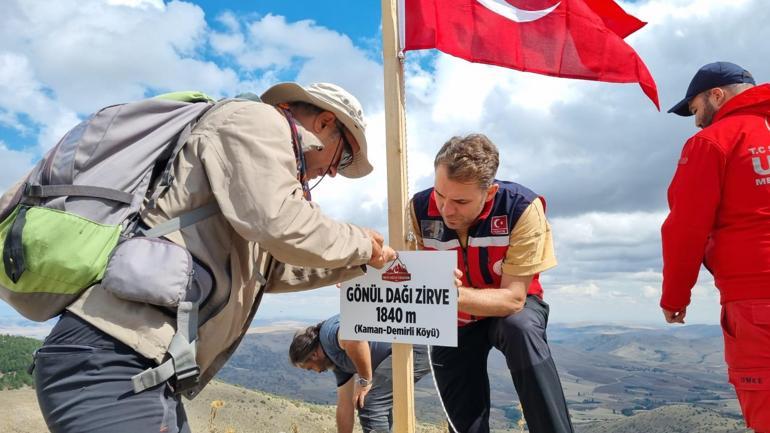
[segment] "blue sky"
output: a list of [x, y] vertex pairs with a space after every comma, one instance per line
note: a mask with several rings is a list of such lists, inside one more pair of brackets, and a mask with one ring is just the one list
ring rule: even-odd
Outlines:
[[[368, 122], [367, 135], [376, 171], [363, 180], [326, 179], [313, 195], [325, 211], [340, 219], [386, 231], [383, 82], [380, 48], [380, 3], [376, 1], [260, 1], [62, 0], [55, 2], [5, 1], [0, 23], [0, 190], [5, 190], [82, 117], [102, 106], [139, 98], [163, 90], [198, 89], [219, 97], [246, 91], [260, 92], [279, 80], [330, 81], [343, 85], [362, 101]], [[547, 198], [560, 266], [542, 276], [554, 322], [621, 321], [660, 323], [660, 225], [666, 213], [666, 190], [684, 140], [695, 131], [691, 120], [656, 112], [635, 84], [620, 85], [549, 78], [471, 63], [434, 52], [409, 52], [406, 67], [409, 186], [411, 194], [432, 184], [432, 157], [450, 136], [483, 131], [500, 147], [502, 160], [498, 177], [523, 183]], [[745, 66], [761, 81], [767, 81], [770, 32], [770, 11], [761, 0], [645, 0], [620, 4], [649, 24], [626, 40], [641, 54], [656, 79], [664, 111], [682, 96], [693, 73], [704, 63], [727, 59]], [[257, 317], [264, 319], [298, 318], [310, 321], [333, 314], [338, 308], [338, 293], [333, 287], [310, 292], [267, 297]], [[694, 323], [717, 323], [719, 297], [708, 274], [702, 273], [688, 317]], [[0, 316], [19, 318], [10, 308], [0, 302]]]
[[224, 12], [231, 12], [244, 17], [252, 16], [257, 17], [267, 14], [281, 15], [292, 21], [311, 19], [321, 26], [333, 29], [348, 36], [355, 41], [374, 38], [379, 34], [381, 10], [379, 1], [373, 0], [337, 0], [333, 2], [324, 2], [304, 0], [300, 1], [227, 1], [208, 0], [194, 2], [206, 11], [206, 15], [217, 16]]

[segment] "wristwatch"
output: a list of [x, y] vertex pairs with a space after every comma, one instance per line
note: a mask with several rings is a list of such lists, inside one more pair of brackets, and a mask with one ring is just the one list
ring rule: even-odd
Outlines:
[[356, 382], [359, 386], [364, 387], [366, 387], [370, 385], [371, 384], [371, 380], [359, 376], [356, 380]]

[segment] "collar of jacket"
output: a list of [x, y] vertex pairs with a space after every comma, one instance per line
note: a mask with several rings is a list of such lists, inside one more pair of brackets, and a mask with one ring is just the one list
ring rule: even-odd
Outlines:
[[729, 100], [715, 115], [712, 124], [732, 114], [747, 113], [752, 113], [766, 116], [770, 115], [770, 84], [765, 83], [748, 89]]

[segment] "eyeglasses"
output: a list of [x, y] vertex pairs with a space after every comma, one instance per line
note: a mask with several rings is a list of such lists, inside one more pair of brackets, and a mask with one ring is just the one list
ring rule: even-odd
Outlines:
[[337, 166], [337, 171], [343, 170], [350, 166], [353, 162], [353, 150], [351, 145], [347, 139], [345, 133], [345, 126], [338, 121], [337, 124], [339, 132], [341, 136], [342, 146], [342, 150], [338, 165]]

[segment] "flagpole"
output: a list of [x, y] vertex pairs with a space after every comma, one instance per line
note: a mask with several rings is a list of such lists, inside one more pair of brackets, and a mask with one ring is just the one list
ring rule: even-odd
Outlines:
[[[384, 96], [386, 115], [386, 143], [388, 199], [389, 243], [395, 250], [406, 250], [406, 203], [408, 198], [407, 181], [406, 141], [403, 64], [399, 55], [400, 51], [397, 0], [381, 0], [382, 18], [384, 73]], [[415, 428], [413, 367], [413, 353], [411, 344], [393, 343], [392, 348], [393, 376], [394, 433], [414, 433]]]

